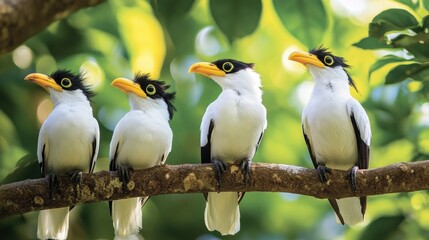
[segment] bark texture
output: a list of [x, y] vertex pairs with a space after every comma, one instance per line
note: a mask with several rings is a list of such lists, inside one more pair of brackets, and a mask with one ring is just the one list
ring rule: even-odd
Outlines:
[[54, 21], [64, 18], [76, 11], [82, 8], [97, 5], [105, 0], [0, 0], [0, 54], [10, 52], [28, 39], [42, 30]]
[[[10, 216], [38, 210], [62, 207], [85, 203], [127, 198], [131, 197], [178, 193], [191, 193], [215, 191], [239, 191], [286, 192], [311, 196], [318, 198], [339, 198], [356, 196], [353, 192], [346, 171], [333, 170], [327, 183], [321, 183], [318, 178], [316, 170], [301, 167], [278, 164], [256, 163], [252, 165], [251, 178], [247, 185], [243, 181], [243, 175], [238, 165], [229, 165], [222, 179], [222, 187], [217, 190], [214, 172], [211, 164], [164, 165], [132, 172], [130, 182], [125, 186], [118, 180], [116, 172], [102, 171], [90, 174], [83, 174], [82, 183], [77, 186], [73, 186], [68, 178], [61, 177], [59, 187], [50, 199], [49, 195], [47, 178], [27, 180], [0, 186], [0, 219]], [[358, 170], [357, 175], [357, 196], [380, 195], [389, 193], [408, 192], [429, 189], [429, 160], [427, 161], [399, 163], [380, 168], [365, 170]]]

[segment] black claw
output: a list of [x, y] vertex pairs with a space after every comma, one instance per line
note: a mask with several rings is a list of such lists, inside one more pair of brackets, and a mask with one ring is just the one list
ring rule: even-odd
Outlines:
[[130, 178], [130, 174], [133, 169], [131, 167], [123, 165], [119, 165], [118, 168], [118, 176], [121, 182], [122, 182], [125, 184], [122, 186], [126, 187], [126, 184], [129, 182]]
[[59, 187], [59, 183], [58, 176], [55, 174], [50, 174], [48, 175], [49, 187], [49, 195], [51, 200], [53, 195], [53, 194], [56, 188], [57, 189]]
[[77, 185], [81, 183], [82, 181], [82, 171], [80, 170], [75, 170], [70, 173], [72, 182]]
[[212, 162], [214, 166], [215, 176], [216, 176], [217, 184], [218, 189], [220, 189], [222, 180], [221, 178], [223, 173], [226, 171], [226, 164], [221, 160], [216, 159], [212, 159]]
[[352, 190], [355, 195], [357, 195], [357, 179], [356, 175], [357, 171], [359, 168], [357, 166], [353, 166], [349, 171], [348, 176], [351, 182]]
[[319, 180], [324, 183], [325, 182], [329, 179], [327, 179], [327, 174], [331, 174], [331, 169], [327, 167], [324, 165], [318, 165], [317, 169], [318, 177], [319, 175]]
[[247, 186], [251, 176], [251, 160], [249, 159], [244, 159], [241, 164], [241, 168], [244, 176], [244, 181], [247, 188]]

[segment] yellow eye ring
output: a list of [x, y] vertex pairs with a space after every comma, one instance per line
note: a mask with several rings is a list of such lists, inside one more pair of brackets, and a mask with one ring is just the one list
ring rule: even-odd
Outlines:
[[223, 62], [222, 69], [223, 71], [227, 73], [231, 72], [234, 68], [234, 65], [230, 62], [225, 62], [224, 64]]
[[68, 78], [63, 78], [60, 83], [62, 87], [67, 88], [68, 88], [72, 86], [72, 83], [70, 79]]
[[332, 66], [334, 64], [334, 60], [332, 56], [328, 55], [327, 54], [324, 58], [324, 63], [329, 66]]
[[152, 84], [148, 84], [146, 88], [146, 93], [149, 95], [154, 95], [156, 93], [156, 89], [154, 85]]

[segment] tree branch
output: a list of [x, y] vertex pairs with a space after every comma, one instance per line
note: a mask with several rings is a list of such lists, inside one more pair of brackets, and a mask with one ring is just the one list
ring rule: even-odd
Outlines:
[[[53, 194], [52, 199], [49, 198], [48, 182], [46, 178], [27, 180], [0, 186], [0, 219], [10, 216], [43, 209], [62, 207], [85, 203], [120, 199], [131, 197], [178, 193], [191, 193], [217, 191], [214, 173], [211, 164], [186, 164], [182, 165], [164, 165], [132, 172], [130, 181], [127, 186], [123, 187], [115, 172], [102, 171], [91, 174], [83, 174], [82, 183], [74, 188], [68, 177], [60, 177], [60, 185], [57, 192]], [[300, 167], [277, 164], [259, 163], [252, 164], [251, 179], [246, 187], [243, 181], [243, 175], [238, 165], [230, 165], [223, 176], [222, 187], [219, 191], [241, 191], [286, 192], [311, 196], [318, 198], [339, 198], [355, 196], [351, 189], [346, 171], [333, 170], [327, 183], [319, 182], [316, 170]], [[358, 196], [376, 195], [399, 192], [408, 192], [429, 189], [429, 160], [426, 161], [399, 163], [380, 168], [367, 170], [361, 170], [357, 171]]]
[[34, 35], [42, 30], [54, 21], [64, 18], [76, 11], [82, 8], [97, 5], [105, 0], [53, 0], [49, 1], [31, 0], [0, 0], [0, 54], [4, 54], [12, 50]]

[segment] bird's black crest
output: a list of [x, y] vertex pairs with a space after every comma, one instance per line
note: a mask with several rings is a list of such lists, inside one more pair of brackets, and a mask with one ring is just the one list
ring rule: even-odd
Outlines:
[[[231, 59], [222, 59], [212, 62], [214, 64], [220, 69], [226, 72], [227, 74], [236, 72], [244, 69], [249, 68], [253, 69], [254, 65], [254, 63], [245, 63], [237, 60]], [[225, 67], [227, 67], [228, 63], [232, 64], [233, 67], [231, 69], [229, 68], [225, 69]]]
[[[317, 48], [315, 48], [310, 50], [309, 53], [314, 55], [327, 67], [335, 67], [339, 66], [343, 67], [348, 77], [349, 83], [349, 85], [353, 87], [356, 91], [358, 91], [353, 79], [350, 76], [347, 70], [347, 68], [351, 68], [351, 66], [347, 64], [344, 58], [342, 57], [333, 55], [329, 50], [328, 52], [328, 48], [323, 48], [325, 47], [321, 46]], [[332, 57], [333, 61], [332, 63], [328, 64], [326, 62], [326, 57], [328, 56]]]
[[[92, 100], [90, 99], [96, 94], [90, 89], [88, 85], [85, 85], [84, 78], [84, 74], [80, 73], [74, 73], [68, 70], [63, 69], [59, 69], [51, 74], [50, 77], [54, 79], [57, 84], [61, 86], [64, 90], [71, 91], [79, 89], [84, 93], [88, 100]], [[69, 79], [71, 84], [66, 86], [64, 84], [63, 79], [67, 79], [65, 78]]]
[[[168, 93], [170, 92], [165, 91], [170, 88], [170, 85], [167, 85], [164, 81], [158, 80], [153, 80], [150, 78], [150, 74], [137, 73], [134, 78], [134, 82], [139, 84], [141, 88], [147, 95], [149, 97], [153, 99], [159, 98], [163, 98], [167, 105], [169, 114], [171, 120], [176, 109], [173, 103], [175, 96], [175, 92]], [[148, 91], [148, 86], [149, 86], [152, 85], [156, 89], [155, 93], [151, 94]]]

